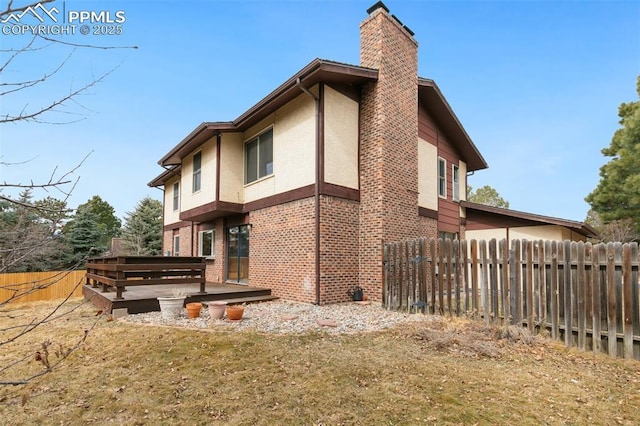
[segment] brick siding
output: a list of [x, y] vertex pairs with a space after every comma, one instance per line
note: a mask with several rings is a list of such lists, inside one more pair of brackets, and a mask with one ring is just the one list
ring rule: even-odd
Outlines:
[[362, 93], [361, 112], [360, 182], [361, 188], [359, 247], [360, 261], [359, 273], [360, 285], [375, 300], [380, 300], [382, 295], [381, 250], [382, 240], [393, 241], [421, 236], [418, 215], [418, 176], [417, 163], [418, 153], [417, 44], [413, 37], [380, 7], [361, 23], [361, 66], [379, 69], [378, 81], [365, 86]]
[[284, 299], [311, 303], [315, 302], [316, 287], [315, 270], [315, 199], [312, 197], [250, 212], [249, 217], [252, 227], [250, 233], [250, 250], [249, 285], [270, 288], [273, 294]]
[[321, 196], [320, 203], [321, 213], [320, 272], [321, 304], [344, 302], [350, 300], [347, 292], [353, 290], [359, 283], [359, 257], [358, 252], [359, 206], [358, 202], [327, 196]]

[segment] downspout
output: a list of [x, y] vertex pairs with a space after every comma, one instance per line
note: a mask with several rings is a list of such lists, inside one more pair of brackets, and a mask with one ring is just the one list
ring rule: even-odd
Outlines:
[[[301, 84], [301, 79], [298, 77], [296, 81], [296, 86], [300, 88], [303, 92], [312, 97], [315, 103], [315, 118], [316, 122], [315, 145], [315, 186], [314, 190], [315, 204], [315, 291], [315, 304], [319, 305], [321, 301], [320, 298], [320, 203], [320, 179], [321, 175], [320, 164], [320, 127], [321, 123], [320, 104], [320, 97], [315, 95]], [[319, 84], [319, 95], [322, 96], [322, 84]]]
[[190, 251], [190, 256], [193, 257], [194, 255], [194, 222], [192, 221], [190, 222], [191, 232]]

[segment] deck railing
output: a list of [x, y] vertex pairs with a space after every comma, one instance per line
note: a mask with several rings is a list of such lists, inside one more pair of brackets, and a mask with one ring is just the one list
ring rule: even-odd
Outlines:
[[156, 285], [170, 284], [174, 285], [189, 284], [200, 284], [200, 294], [205, 294], [205, 263], [202, 257], [173, 257], [151, 256], [119, 256], [117, 257], [108, 257], [92, 258], [87, 261], [86, 270], [86, 284], [95, 288], [102, 285], [102, 292], [108, 292], [110, 287], [116, 288], [116, 300], [123, 300], [122, 294], [127, 286]]
[[581, 242], [570, 242], [513, 240], [510, 247], [506, 241], [449, 241], [421, 239], [383, 245], [384, 307], [395, 310], [416, 311], [479, 318], [488, 323], [505, 325], [514, 324], [526, 327], [533, 332], [548, 331], [552, 338], [564, 341], [566, 345], [622, 357], [640, 359], [640, 294], [638, 244], [611, 243], [594, 245]]

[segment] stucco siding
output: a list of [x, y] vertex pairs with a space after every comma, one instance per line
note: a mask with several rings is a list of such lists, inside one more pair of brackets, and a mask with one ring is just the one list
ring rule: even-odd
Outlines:
[[488, 241], [492, 239], [501, 240], [506, 238], [507, 233], [505, 228], [494, 228], [496, 229], [491, 229], [471, 230], [467, 229], [464, 237], [468, 240], [484, 240]]
[[[258, 135], [273, 124], [273, 174], [257, 181], [244, 185], [244, 202], [246, 203], [311, 184], [315, 182], [315, 103], [309, 95], [302, 94], [281, 108], [272, 115], [247, 131], [244, 136], [246, 141]], [[244, 162], [240, 163], [244, 166]]]
[[564, 228], [556, 225], [545, 225], [543, 226], [515, 227], [509, 229], [509, 236], [511, 240], [516, 239], [539, 240], [552, 240], [561, 241], [564, 239], [563, 232]]
[[325, 86], [324, 123], [324, 177], [326, 182], [355, 189], [359, 188], [358, 175], [358, 136], [359, 104], [355, 101], [328, 86]]
[[[216, 175], [216, 138], [211, 138], [190, 155], [183, 159], [182, 164], [181, 197], [181, 212], [215, 201]], [[201, 187], [199, 191], [193, 192], [193, 156], [199, 152], [202, 152], [201, 163]]]
[[[566, 228], [558, 225], [544, 225], [540, 226], [508, 227], [508, 235], [510, 240], [540, 240], [561, 241], [565, 240], [580, 241], [584, 241], [585, 237]], [[473, 239], [479, 240], [483, 239], [488, 241], [494, 238], [500, 240], [507, 237], [507, 228], [493, 228], [489, 229], [466, 230], [466, 239], [470, 240]]]
[[437, 179], [437, 148], [420, 137], [418, 140], [418, 177], [419, 189], [418, 202], [419, 206], [433, 210], [438, 210]]
[[220, 191], [219, 195], [221, 201], [240, 203], [244, 203], [243, 172], [243, 135], [240, 133], [226, 133], [222, 135], [220, 153], [221, 158], [220, 165]]
[[179, 180], [179, 176], [178, 176], [166, 181], [164, 187], [164, 201], [163, 205], [164, 211], [164, 225], [172, 224], [180, 221], [179, 215], [180, 211], [180, 203], [178, 209], [179, 210], [173, 210], [174, 183]]

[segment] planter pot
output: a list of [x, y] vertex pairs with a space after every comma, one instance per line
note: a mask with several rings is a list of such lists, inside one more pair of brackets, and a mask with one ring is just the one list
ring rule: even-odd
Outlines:
[[202, 307], [202, 303], [198, 302], [194, 302], [190, 303], [187, 303], [186, 306], [188, 317], [188, 318], [193, 319], [197, 318], [200, 316], [200, 312]]
[[166, 320], [172, 320], [178, 318], [182, 310], [185, 298], [185, 296], [181, 296], [179, 297], [158, 297], [162, 318]]
[[243, 306], [227, 306], [226, 309], [226, 314], [228, 319], [231, 320], [236, 321], [242, 319], [244, 308]]
[[223, 301], [215, 301], [213, 302], [208, 302], [208, 308], [211, 319], [222, 319], [224, 316], [226, 308], [227, 302]]

